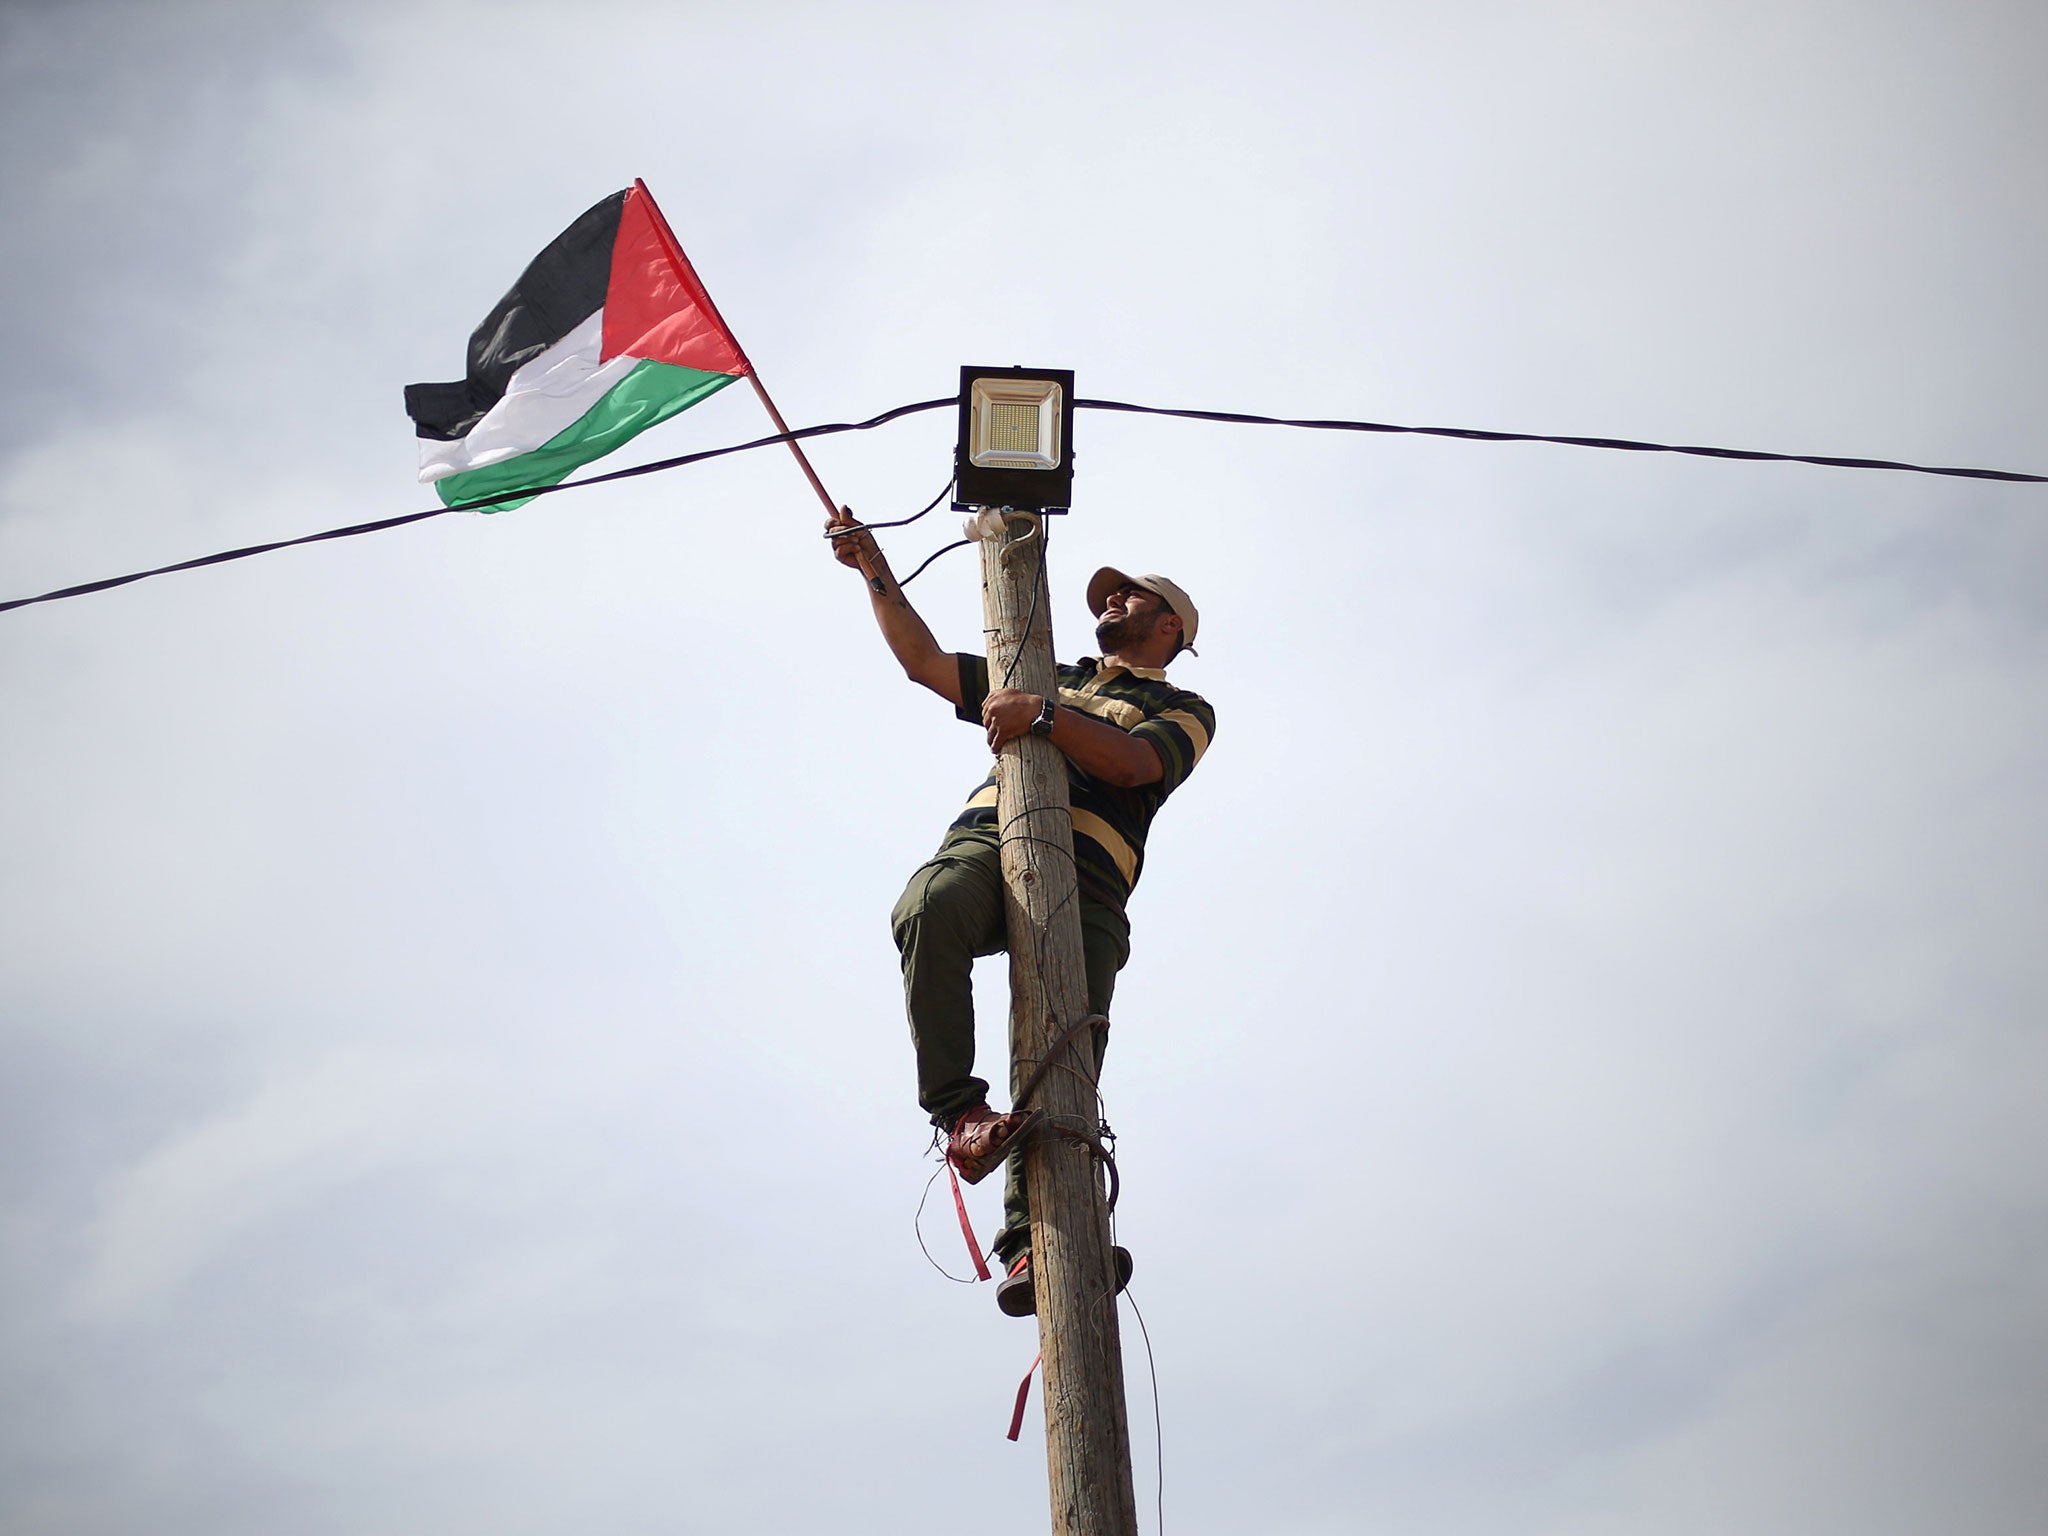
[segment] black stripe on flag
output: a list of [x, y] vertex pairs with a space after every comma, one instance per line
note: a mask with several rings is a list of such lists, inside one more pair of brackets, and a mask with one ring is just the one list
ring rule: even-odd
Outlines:
[[621, 214], [628, 192], [623, 189], [587, 210], [535, 258], [469, 339], [467, 378], [457, 382], [412, 384], [405, 388], [405, 405], [420, 438], [450, 441], [464, 437], [503, 396], [514, 371], [557, 342], [604, 305]]

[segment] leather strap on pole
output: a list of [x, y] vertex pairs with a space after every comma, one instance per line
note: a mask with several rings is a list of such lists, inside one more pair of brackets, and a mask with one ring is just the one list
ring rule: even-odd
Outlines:
[[1032, 1379], [1042, 1359], [1042, 1353], [1035, 1356], [1020, 1385], [1015, 1400], [1012, 1419], [1006, 1437], [1013, 1442], [1017, 1441], [1020, 1435]]
[[960, 1226], [976, 1271], [977, 1281], [987, 1281], [993, 1278], [983, 1258], [965, 1205], [964, 1197], [950, 1156], [945, 1163]]

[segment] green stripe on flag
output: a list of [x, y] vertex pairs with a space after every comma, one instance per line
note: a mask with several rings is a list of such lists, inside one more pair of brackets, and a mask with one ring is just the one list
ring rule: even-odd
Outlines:
[[[694, 405], [734, 381], [737, 376], [642, 360], [572, 425], [536, 449], [520, 456], [440, 479], [434, 484], [445, 505], [482, 499], [497, 493], [557, 484], [576, 469], [619, 448], [636, 435]], [[520, 496], [477, 511], [490, 512], [514, 509], [531, 498]]]

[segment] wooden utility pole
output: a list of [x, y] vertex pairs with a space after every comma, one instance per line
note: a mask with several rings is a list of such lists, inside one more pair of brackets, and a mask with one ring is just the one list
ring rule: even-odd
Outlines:
[[[1087, 1145], [1059, 1132], [1063, 1126], [1093, 1136], [1099, 1124], [1092, 1031], [1083, 1030], [1066, 1046], [1032, 1098], [1046, 1115], [1027, 1146], [1026, 1170], [1031, 1209], [1032, 1263], [1042, 1352], [1053, 1536], [1136, 1536], [1137, 1529], [1111, 1244], [1101, 1170]], [[1004, 746], [997, 761], [998, 810], [1009, 939], [1013, 1091], [1059, 1036], [1088, 1013], [1065, 756], [1047, 740], [1029, 734]], [[991, 682], [1056, 698], [1043, 523], [1036, 514], [1010, 513], [1001, 536], [981, 542], [985, 625]]]

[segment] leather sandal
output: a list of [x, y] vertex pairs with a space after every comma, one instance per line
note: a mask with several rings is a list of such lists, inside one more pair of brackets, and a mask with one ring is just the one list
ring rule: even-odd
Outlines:
[[963, 1110], [948, 1133], [946, 1155], [962, 1180], [971, 1185], [979, 1182], [998, 1167], [1021, 1138], [1041, 1117], [1041, 1111], [1033, 1109], [998, 1115], [984, 1103]]

